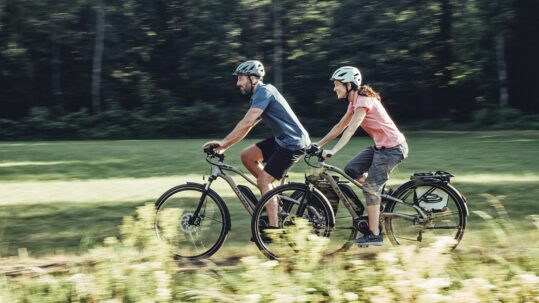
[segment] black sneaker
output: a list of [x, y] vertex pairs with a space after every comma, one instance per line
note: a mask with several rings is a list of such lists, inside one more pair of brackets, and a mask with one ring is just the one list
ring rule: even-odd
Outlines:
[[375, 235], [371, 232], [367, 234], [366, 234], [362, 237], [359, 238], [355, 240], [359, 247], [367, 247], [370, 245], [378, 246], [382, 246], [383, 244], [383, 234]]

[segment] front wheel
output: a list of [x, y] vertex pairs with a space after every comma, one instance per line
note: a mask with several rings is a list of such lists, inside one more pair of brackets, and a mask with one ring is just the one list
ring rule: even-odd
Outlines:
[[[296, 253], [300, 247], [297, 242], [309, 241], [304, 237], [313, 234], [322, 237], [329, 237], [334, 225], [334, 215], [330, 204], [324, 196], [316, 189], [310, 190], [305, 184], [297, 183], [290, 183], [275, 188], [264, 195], [254, 210], [252, 221], [252, 235], [257, 246], [268, 258], [276, 259]], [[271, 216], [276, 220], [272, 223]]]
[[465, 202], [463, 198], [451, 185], [441, 182], [417, 181], [409, 181], [396, 190], [393, 196], [411, 205], [415, 205], [425, 213], [428, 219], [421, 221], [419, 213], [414, 208], [399, 202], [390, 201], [384, 210], [384, 224], [388, 238], [394, 245], [413, 244], [418, 244], [423, 247], [433, 242], [436, 238], [444, 236], [453, 238], [456, 242], [452, 245], [452, 249], [456, 248], [463, 236], [466, 227], [467, 219], [467, 210]]
[[210, 189], [206, 191], [203, 184], [187, 183], [173, 188], [164, 193], [155, 203], [156, 208], [155, 229], [157, 236], [172, 247], [174, 255], [178, 258], [194, 259], [207, 258], [216, 253], [225, 240], [230, 229], [230, 217], [229, 212], [223, 200], [217, 193]]

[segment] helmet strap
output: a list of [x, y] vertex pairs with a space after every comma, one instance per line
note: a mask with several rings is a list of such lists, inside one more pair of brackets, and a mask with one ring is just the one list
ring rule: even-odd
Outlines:
[[251, 77], [249, 74], [248, 77], [250, 84], [250, 95], [253, 95], [253, 83], [251, 79]]
[[338, 98], [339, 101], [349, 101], [348, 98], [349, 94], [351, 90], [352, 89], [348, 89], [347, 83], [343, 83], [341, 82], [345, 87], [346, 91], [346, 94], [344, 98]]
[[348, 88], [348, 83], [345, 83], [346, 91], [346, 97], [345, 97], [348, 102], [349, 100], [349, 94], [352, 90]]
[[[247, 75], [248, 78], [251, 86], [249, 94], [252, 95], [253, 95], [254, 91], [254, 88], [255, 84], [254, 85], [251, 79], [251, 75]], [[258, 83], [258, 82], [256, 83], [257, 85]]]

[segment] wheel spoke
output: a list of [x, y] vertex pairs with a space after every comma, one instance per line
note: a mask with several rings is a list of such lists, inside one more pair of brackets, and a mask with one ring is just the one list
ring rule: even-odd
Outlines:
[[[204, 241], [199, 241], [204, 250], [207, 250], [206, 246], [204, 245]], [[198, 235], [198, 231], [195, 231], [195, 233], [198, 239], [199, 239], [201, 238], [199, 234]]]
[[197, 242], [194, 238], [193, 233], [188, 233], [191, 242], [195, 248], [196, 250], [197, 248]]

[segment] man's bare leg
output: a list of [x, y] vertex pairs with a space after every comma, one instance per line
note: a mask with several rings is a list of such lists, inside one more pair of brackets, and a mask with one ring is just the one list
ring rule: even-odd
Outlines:
[[250, 171], [252, 175], [256, 178], [260, 175], [263, 170], [263, 166], [261, 162], [263, 161], [263, 156], [262, 152], [258, 146], [254, 145], [250, 145], [241, 152], [241, 160], [245, 167]]
[[[264, 166], [262, 165], [263, 155], [261, 150], [255, 145], [251, 145], [242, 151], [241, 156], [241, 160], [244, 165], [257, 179], [257, 185], [260, 191], [262, 196], [274, 188], [273, 183], [275, 178], [264, 171]], [[274, 197], [272, 201], [267, 204], [266, 208], [268, 215], [269, 225], [276, 227], [278, 226], [278, 215], [277, 217], [278, 205], [277, 201]]]
[[[262, 170], [257, 179], [257, 184], [262, 195], [266, 194], [269, 191], [274, 188], [273, 183], [275, 178], [266, 172]], [[274, 196], [271, 201], [266, 205], [266, 209], [268, 214], [269, 225], [274, 227], [278, 227], [278, 218], [277, 213], [278, 209], [278, 205], [277, 201]]]

